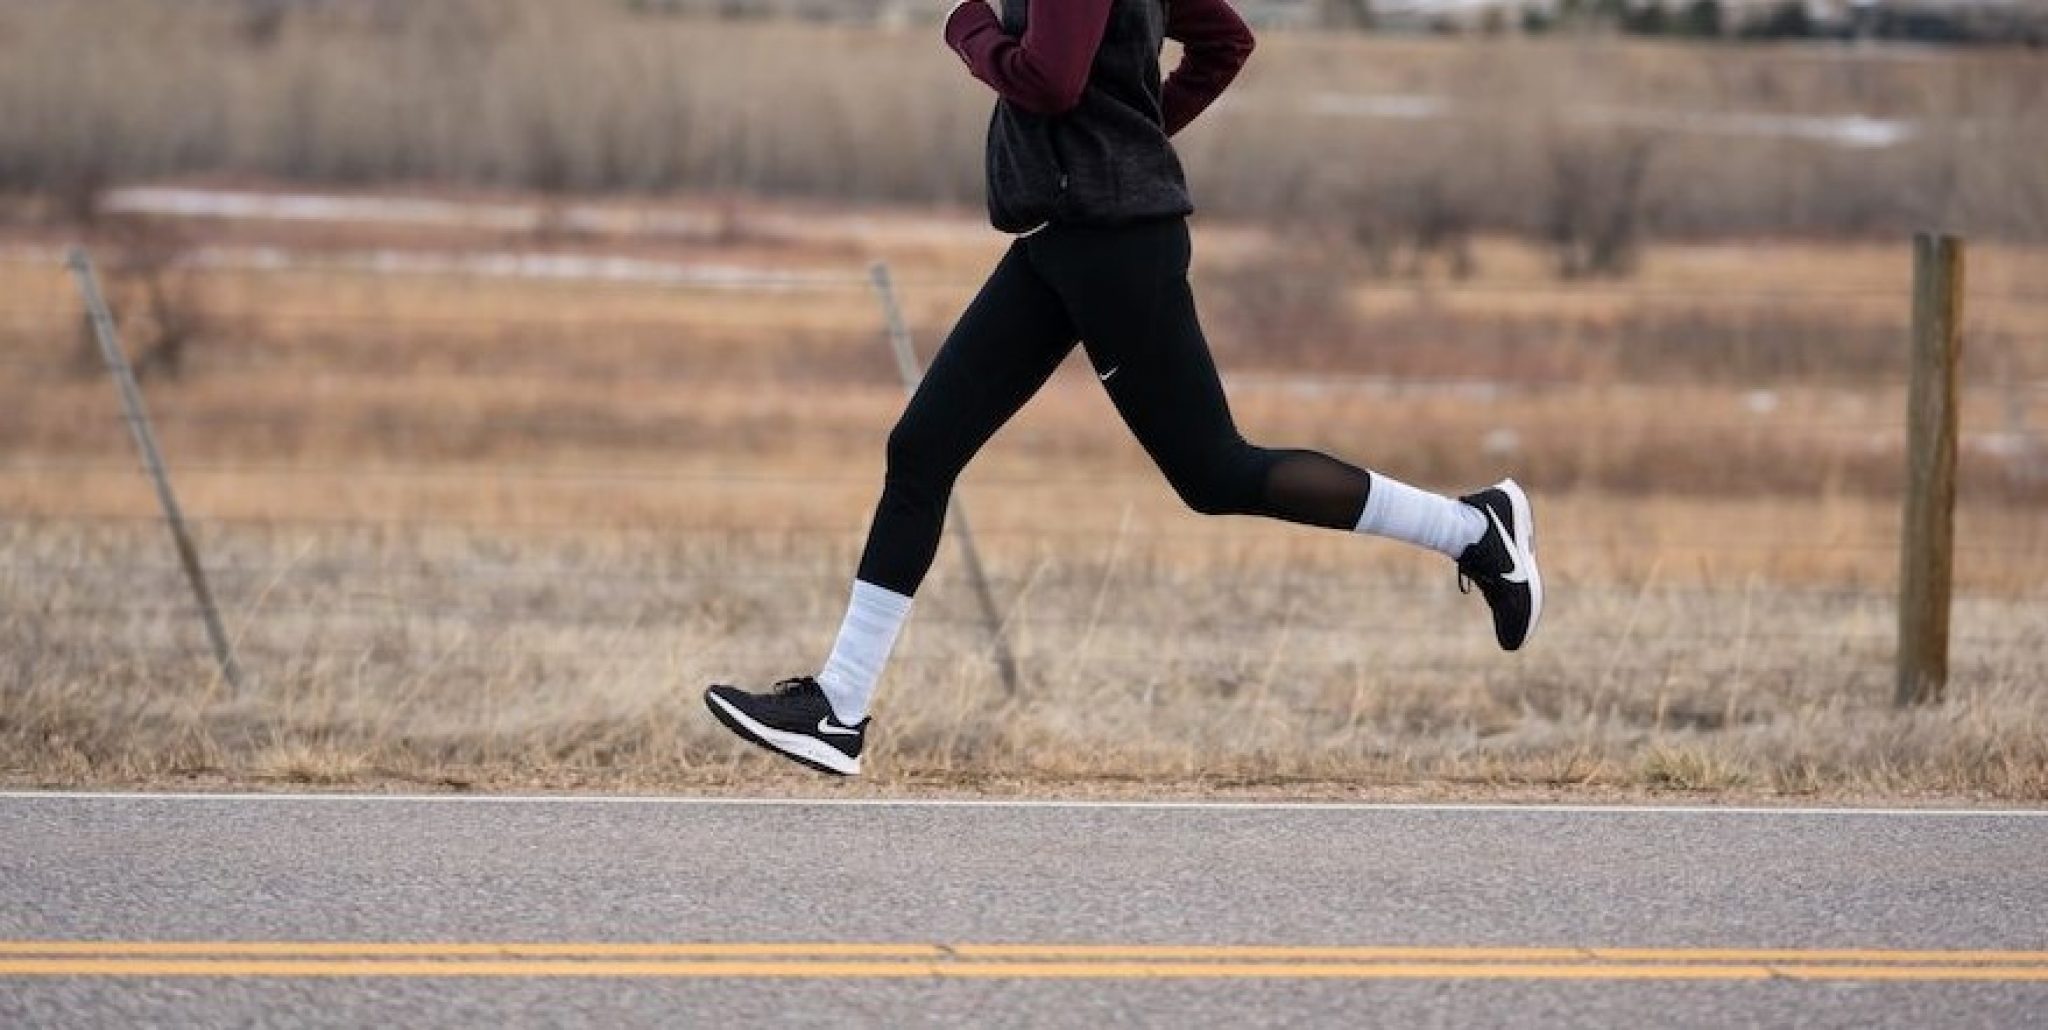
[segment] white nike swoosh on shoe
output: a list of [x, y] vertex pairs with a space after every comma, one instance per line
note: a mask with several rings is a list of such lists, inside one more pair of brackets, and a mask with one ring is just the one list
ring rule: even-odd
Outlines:
[[861, 766], [859, 758], [850, 758], [825, 742], [816, 738], [775, 729], [758, 722], [729, 702], [715, 694], [708, 694], [708, 699], [729, 714], [746, 729], [747, 733], [778, 751], [811, 760], [838, 774], [851, 776], [860, 774]]
[[1502, 487], [1508, 495], [1512, 512], [1520, 538], [1517, 542], [1526, 562], [1525, 568], [1528, 578], [1529, 617], [1523, 640], [1524, 644], [1534, 635], [1543, 613], [1545, 602], [1545, 588], [1544, 579], [1537, 562], [1533, 510], [1526, 493], [1513, 479], [1503, 480]]
[[1497, 512], [1489, 505], [1486, 510], [1496, 529], [1501, 535], [1506, 550], [1511, 560], [1512, 567], [1501, 575], [1501, 579], [1509, 583], [1528, 584], [1530, 577], [1523, 558], [1522, 548], [1500, 519]]
[[819, 732], [832, 735], [853, 736], [858, 736], [860, 731], [856, 729], [841, 728], [831, 725], [830, 716], [821, 718], [817, 728]]

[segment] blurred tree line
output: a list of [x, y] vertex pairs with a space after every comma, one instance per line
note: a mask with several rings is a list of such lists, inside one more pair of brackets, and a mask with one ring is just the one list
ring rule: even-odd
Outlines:
[[1767, 3], [1735, 3], [1724, 0], [1558, 0], [1553, 10], [1544, 10], [1550, 5], [1523, 7], [1525, 31], [1542, 31], [1573, 24], [1606, 24], [1632, 35], [1752, 40], [1859, 39], [1944, 43], [2017, 42], [2038, 45], [2048, 40], [2048, 12], [2034, 11], [2031, 16], [2009, 5], [1946, 4], [1939, 6], [1866, 0], [1818, 7], [1809, 0], [1777, 0]]
[[[1640, 36], [1743, 40], [1860, 39], [1939, 43], [2048, 43], [2048, 3], [1995, 0], [1541, 0], [1495, 0], [1477, 3], [1442, 0], [1235, 0], [1246, 17], [1258, 25], [1367, 31], [1416, 31], [1450, 33], [1534, 33], [1593, 28]], [[635, 11], [746, 19], [779, 17], [818, 21], [897, 24], [943, 16], [950, 5], [919, 0], [621, 0]], [[277, 6], [320, 0], [253, 0]]]

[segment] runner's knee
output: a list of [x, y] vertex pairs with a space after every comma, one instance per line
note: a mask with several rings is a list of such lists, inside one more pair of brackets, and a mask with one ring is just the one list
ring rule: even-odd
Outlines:
[[1194, 512], [1205, 515], [1246, 514], [1259, 510], [1266, 474], [1274, 459], [1272, 453], [1240, 440], [1230, 444], [1212, 448], [1192, 459], [1174, 463], [1165, 469], [1169, 481], [1182, 501]]
[[889, 435], [886, 446], [886, 478], [889, 484], [929, 495], [944, 496], [964, 466], [964, 461], [942, 431], [913, 409], [903, 414]]

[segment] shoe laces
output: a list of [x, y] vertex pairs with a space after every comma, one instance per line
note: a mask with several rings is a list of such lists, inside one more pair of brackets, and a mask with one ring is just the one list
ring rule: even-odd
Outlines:
[[810, 677], [794, 677], [780, 681], [773, 685], [772, 692], [775, 696], [784, 697], [804, 692], [811, 685], [812, 681]]

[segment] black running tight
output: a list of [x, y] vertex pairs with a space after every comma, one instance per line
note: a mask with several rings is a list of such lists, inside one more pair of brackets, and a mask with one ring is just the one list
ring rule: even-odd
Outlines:
[[1185, 220], [1173, 219], [1112, 228], [1051, 227], [1015, 241], [941, 348], [888, 440], [886, 483], [858, 571], [860, 580], [913, 596], [937, 553], [947, 501], [957, 476], [986, 441], [1040, 388], [1079, 340], [1122, 418], [1183, 500], [1198, 513], [1258, 515], [1329, 528], [1352, 529], [1360, 518], [1369, 484], [1367, 472], [1316, 452], [1263, 449], [1246, 442], [1237, 430], [1196, 314], [1187, 278], [1191, 249]]

